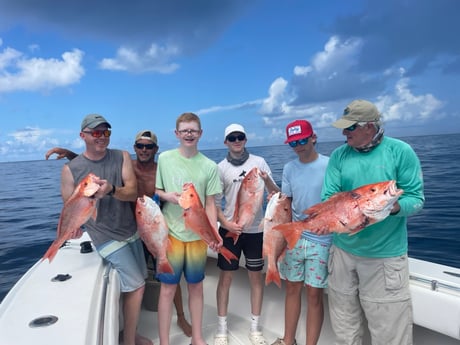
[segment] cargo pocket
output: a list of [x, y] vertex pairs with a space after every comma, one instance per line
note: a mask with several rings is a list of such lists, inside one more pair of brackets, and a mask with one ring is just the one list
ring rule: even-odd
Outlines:
[[384, 262], [384, 272], [385, 286], [386, 290], [399, 290], [406, 287], [408, 283], [408, 264], [406, 256], [401, 256]]

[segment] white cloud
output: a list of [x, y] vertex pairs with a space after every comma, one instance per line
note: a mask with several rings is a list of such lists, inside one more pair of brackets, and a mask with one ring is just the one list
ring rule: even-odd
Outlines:
[[146, 72], [156, 72], [166, 74], [172, 73], [179, 68], [179, 64], [170, 62], [171, 59], [179, 55], [180, 51], [178, 47], [174, 46], [160, 46], [155, 44], [151, 44], [150, 48], [142, 54], [133, 49], [126, 47], [119, 48], [115, 58], [106, 58], [101, 61], [99, 65], [101, 69], [124, 71], [137, 73]]
[[222, 106], [220, 105], [207, 108], [200, 109], [194, 112], [200, 115], [203, 115], [218, 112], [222, 112], [236, 110], [241, 110], [253, 108], [262, 104], [264, 100], [252, 100], [254, 101], [250, 101], [237, 104]]
[[412, 91], [409, 88], [409, 78], [403, 77], [395, 84], [394, 93], [379, 96], [376, 104], [382, 113], [384, 121], [387, 123], [394, 121], [402, 121], [406, 122], [414, 120], [418, 122], [436, 118], [441, 118], [443, 115], [442, 111], [443, 103], [431, 94], [414, 95]]
[[277, 113], [275, 114], [283, 113], [285, 110], [287, 98], [287, 93], [286, 88], [288, 83], [284, 78], [279, 77], [271, 84], [268, 91], [269, 95], [266, 99], [264, 99], [263, 103], [260, 109], [260, 114], [266, 114]]
[[84, 53], [78, 49], [68, 52], [63, 53], [61, 60], [52, 58], [48, 59], [34, 57], [30, 58], [17, 50], [7, 47], [0, 54], [0, 92], [9, 92], [23, 90], [27, 91], [46, 90], [78, 83], [85, 73], [85, 71], [81, 63]]
[[36, 144], [41, 141], [43, 137], [49, 136], [52, 132], [51, 130], [44, 130], [37, 127], [25, 127], [24, 129], [18, 130], [9, 134], [9, 136], [13, 137], [16, 143], [23, 144]]

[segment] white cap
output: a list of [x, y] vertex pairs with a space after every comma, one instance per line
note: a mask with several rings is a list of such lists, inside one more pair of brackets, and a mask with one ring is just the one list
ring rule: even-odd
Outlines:
[[225, 131], [224, 140], [226, 139], [228, 135], [234, 132], [239, 132], [245, 134], [247, 134], [246, 133], [243, 126], [239, 124], [231, 124], [225, 128]]

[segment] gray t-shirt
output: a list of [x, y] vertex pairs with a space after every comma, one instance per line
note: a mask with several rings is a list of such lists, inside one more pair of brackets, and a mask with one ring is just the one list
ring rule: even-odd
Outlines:
[[[121, 201], [110, 196], [106, 196], [99, 200], [97, 208], [97, 217], [95, 221], [91, 218], [85, 225], [85, 230], [87, 230], [94, 244], [98, 246], [110, 240], [115, 240], [119, 241], [124, 240], [132, 236], [137, 230], [136, 222], [132, 208], [131, 203], [127, 201]], [[122, 151], [118, 150], [107, 149], [107, 153], [101, 160], [95, 161], [90, 160], [81, 154], [71, 161], [67, 163], [73, 176], [76, 185], [90, 172], [103, 179], [107, 180], [112, 184], [116, 186], [123, 186], [122, 174], [123, 156]]]

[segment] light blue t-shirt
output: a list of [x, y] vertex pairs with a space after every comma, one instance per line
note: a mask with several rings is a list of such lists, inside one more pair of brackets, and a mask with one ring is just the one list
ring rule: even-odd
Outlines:
[[[293, 221], [299, 221], [306, 218], [305, 210], [314, 205], [321, 202], [321, 191], [329, 157], [319, 154], [317, 160], [307, 163], [302, 163], [298, 158], [289, 162], [284, 166], [282, 176], [282, 192], [292, 199], [292, 217]], [[332, 235], [318, 235], [304, 230], [302, 237], [315, 242], [329, 244], [332, 240]]]

